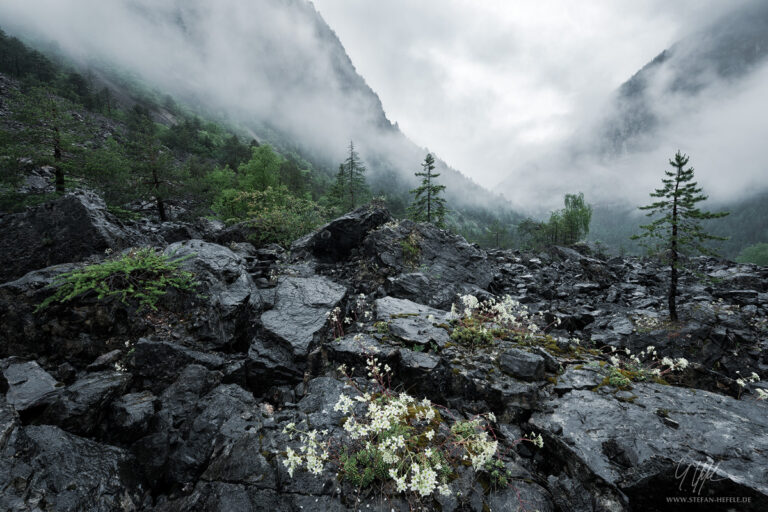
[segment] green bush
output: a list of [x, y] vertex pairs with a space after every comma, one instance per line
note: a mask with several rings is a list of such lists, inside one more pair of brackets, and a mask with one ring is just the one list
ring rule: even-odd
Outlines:
[[89, 265], [84, 268], [64, 273], [55, 278], [50, 286], [56, 288], [55, 293], [46, 299], [37, 307], [36, 312], [44, 309], [54, 302], [65, 303], [89, 293], [96, 293], [98, 299], [117, 296], [121, 302], [137, 306], [139, 311], [145, 308], [157, 311], [156, 302], [172, 288], [184, 291], [193, 289], [196, 285], [192, 273], [180, 269], [180, 263], [191, 256], [174, 258], [149, 248], [133, 249], [126, 253], [98, 264]]
[[255, 229], [256, 233], [253, 237], [253, 242], [259, 245], [270, 243], [286, 245], [319, 226], [326, 218], [325, 211], [313, 201], [292, 196], [286, 187], [281, 186], [276, 188], [268, 187], [264, 190], [242, 191], [231, 189], [222, 191], [213, 206], [214, 211], [228, 223], [245, 221]]

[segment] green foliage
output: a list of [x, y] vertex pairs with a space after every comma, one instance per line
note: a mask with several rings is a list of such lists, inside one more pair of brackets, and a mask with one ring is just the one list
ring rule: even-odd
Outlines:
[[150, 112], [145, 108], [137, 104], [129, 113], [128, 120], [128, 131], [127, 154], [132, 160], [132, 171], [136, 178], [134, 182], [138, 192], [145, 198], [152, 198], [155, 202], [159, 220], [167, 221], [166, 200], [177, 193], [184, 180], [183, 170], [176, 165], [170, 152], [162, 145], [158, 133], [158, 128], [151, 118]]
[[369, 486], [376, 480], [383, 482], [388, 478], [388, 470], [390, 466], [383, 461], [382, 454], [377, 450], [373, 448], [369, 449], [363, 449], [350, 455], [346, 449], [341, 453], [340, 462], [343, 478], [359, 489], [363, 489]]
[[592, 206], [585, 201], [583, 193], [574, 194], [566, 194], [564, 198], [565, 208], [551, 212], [549, 220], [545, 222], [539, 222], [529, 218], [519, 223], [518, 232], [528, 247], [538, 248], [553, 245], [570, 245], [576, 243], [588, 234], [592, 215]]
[[224, 189], [212, 207], [215, 212], [229, 223], [245, 221], [256, 230], [253, 242], [259, 245], [270, 243], [286, 245], [322, 224], [326, 217], [326, 212], [313, 201], [292, 196], [285, 187], [268, 187], [262, 191], [244, 191], [233, 189]]
[[[57, 96], [51, 87], [30, 87], [23, 93], [13, 92], [9, 95], [12, 106], [12, 119], [16, 124], [15, 129], [6, 131], [4, 136], [9, 150], [6, 154], [11, 156], [10, 166], [19, 162], [19, 156], [31, 158], [33, 164], [38, 166], [51, 165], [54, 169], [57, 193], [65, 191], [65, 177], [71, 169], [80, 167], [76, 158], [83, 141], [87, 139], [89, 127], [82, 116], [72, 115], [76, 105], [66, 99]], [[21, 169], [17, 166], [14, 170], [16, 176], [21, 175]]]
[[497, 457], [487, 462], [484, 467], [485, 472], [488, 474], [490, 487], [496, 490], [504, 488], [508, 486], [509, 482], [512, 477], [512, 473], [507, 469], [503, 461]]
[[415, 268], [419, 263], [421, 251], [415, 233], [411, 233], [407, 238], [401, 240], [400, 244], [404, 263]]
[[722, 238], [708, 234], [702, 229], [701, 221], [727, 216], [728, 212], [712, 213], [697, 209], [696, 204], [708, 198], [693, 180], [695, 170], [691, 167], [684, 169], [689, 160], [688, 156], [678, 151], [668, 164], [674, 169], [665, 171], [666, 178], [661, 179], [664, 186], [649, 195], [660, 200], [639, 208], [648, 212], [647, 216], [656, 217], [650, 224], [640, 226], [644, 232], [631, 238], [641, 240], [650, 253], [662, 256], [669, 263], [671, 272], [670, 285], [668, 296], [668, 305], [671, 321], [677, 321], [676, 303], [678, 271], [681, 267], [681, 255], [697, 253], [712, 255], [716, 254], [704, 244], [711, 240], [722, 240]]
[[768, 266], [768, 243], [758, 243], [745, 248], [741, 251], [736, 259], [737, 262], [744, 263], [751, 263], [764, 266]]
[[626, 375], [626, 371], [615, 367], [610, 367], [608, 373], [607, 380], [607, 384], [618, 389], [626, 390], [631, 389], [632, 379]]
[[349, 211], [369, 201], [371, 197], [370, 191], [366, 182], [365, 175], [366, 169], [362, 162], [362, 160], [354, 148], [354, 144], [350, 140], [349, 150], [349, 154], [344, 163], [340, 164], [338, 172], [336, 175], [336, 180], [329, 193], [331, 204], [337, 211], [341, 213]]
[[197, 285], [191, 273], [180, 269], [180, 263], [189, 257], [173, 258], [149, 248], [133, 249], [119, 257], [59, 275], [53, 280], [54, 294], [47, 298], [35, 310], [40, 311], [55, 302], [63, 303], [71, 301], [86, 294], [95, 293], [99, 300], [109, 297], [117, 297], [123, 303], [137, 306], [139, 310], [146, 308], [157, 311], [157, 301], [171, 289], [186, 291], [192, 290]]
[[269, 187], [278, 187], [280, 180], [280, 169], [285, 160], [268, 145], [262, 145], [251, 148], [251, 156], [249, 160], [238, 167], [238, 171], [236, 179], [237, 187], [241, 190], [264, 190]]
[[461, 345], [469, 347], [474, 347], [486, 345], [490, 343], [494, 340], [494, 335], [492, 332], [481, 325], [472, 325], [468, 326], [458, 326], [451, 332], [450, 337], [453, 341]]
[[445, 219], [447, 211], [445, 204], [445, 199], [439, 196], [447, 188], [443, 185], [436, 185], [434, 182], [440, 174], [432, 172], [435, 168], [435, 161], [433, 156], [428, 152], [422, 165], [423, 171], [414, 173], [415, 175], [423, 178], [420, 186], [410, 191], [414, 196], [413, 203], [409, 206], [408, 211], [410, 218], [417, 222], [432, 222], [439, 227], [445, 227]]

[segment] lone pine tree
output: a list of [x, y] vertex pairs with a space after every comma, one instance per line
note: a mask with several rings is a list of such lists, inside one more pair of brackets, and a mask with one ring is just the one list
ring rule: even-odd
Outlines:
[[415, 221], [420, 222], [431, 222], [440, 227], [444, 227], [446, 214], [445, 199], [439, 196], [447, 187], [435, 184], [435, 180], [441, 174], [431, 172], [435, 169], [433, 156], [428, 152], [422, 165], [423, 171], [414, 173], [415, 175], [421, 177], [422, 181], [420, 186], [410, 191], [415, 196], [413, 202], [408, 209], [410, 217]]
[[711, 235], [702, 230], [701, 221], [727, 216], [727, 212], [714, 213], [698, 210], [696, 204], [707, 199], [702, 193], [702, 189], [693, 181], [694, 171], [693, 167], [685, 168], [689, 160], [688, 156], [678, 151], [669, 163], [673, 170], [665, 170], [666, 178], [661, 179], [664, 186], [649, 195], [660, 200], [639, 209], [648, 211], [647, 216], [660, 216], [647, 225], [642, 225], [643, 233], [635, 235], [631, 239], [645, 239], [644, 245], [653, 253], [661, 254], [670, 266], [670, 285], [668, 295], [668, 306], [671, 321], [677, 321], [676, 299], [678, 287], [679, 271], [682, 267], [681, 255], [696, 253], [714, 255], [713, 251], [703, 244], [710, 240], [725, 240], [724, 238]]

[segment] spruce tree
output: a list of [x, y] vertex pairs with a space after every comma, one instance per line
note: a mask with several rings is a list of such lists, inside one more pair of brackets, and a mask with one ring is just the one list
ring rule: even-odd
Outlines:
[[170, 151], [162, 145], [158, 137], [156, 125], [151, 118], [148, 110], [136, 104], [128, 116], [128, 130], [127, 145], [129, 157], [134, 160], [133, 171], [136, 175], [139, 192], [154, 199], [160, 222], [168, 220], [166, 208], [166, 202], [174, 185], [179, 185], [172, 180], [179, 177], [180, 171], [174, 164]]
[[414, 173], [415, 175], [421, 177], [422, 181], [420, 186], [410, 191], [414, 196], [414, 200], [408, 209], [409, 215], [414, 221], [421, 222], [429, 222], [433, 223], [439, 227], [444, 227], [447, 210], [445, 204], [445, 199], [439, 196], [447, 187], [435, 183], [436, 178], [441, 174], [431, 172], [435, 169], [434, 161], [434, 157], [428, 152], [422, 165], [423, 171]]
[[685, 168], [690, 158], [678, 150], [673, 159], [668, 161], [673, 170], [665, 170], [666, 178], [662, 178], [663, 186], [649, 195], [660, 200], [639, 209], [648, 211], [647, 216], [660, 216], [647, 225], [639, 226], [645, 231], [631, 239], [645, 239], [644, 245], [653, 253], [661, 254], [670, 266], [670, 285], [668, 295], [668, 307], [671, 321], [677, 321], [676, 301], [679, 273], [682, 267], [682, 255], [696, 253], [714, 255], [713, 251], [703, 244], [710, 240], [725, 240], [702, 231], [701, 221], [727, 216], [727, 212], [714, 213], [698, 210], [696, 204], [707, 199], [702, 193], [702, 189], [693, 181], [694, 171], [693, 167]]
[[370, 199], [370, 192], [365, 177], [365, 173], [366, 169], [362, 162], [362, 160], [355, 150], [353, 142], [350, 140], [349, 150], [349, 154], [345, 161], [339, 167], [335, 183], [331, 190], [331, 197], [334, 205], [343, 211], [349, 211], [366, 202]]

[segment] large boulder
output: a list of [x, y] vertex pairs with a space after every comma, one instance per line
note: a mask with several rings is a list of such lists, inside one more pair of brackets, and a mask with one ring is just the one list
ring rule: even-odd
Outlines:
[[74, 191], [57, 200], [27, 209], [24, 213], [0, 215], [0, 245], [3, 249], [0, 253], [0, 283], [20, 277], [30, 271], [61, 263], [80, 261], [89, 256], [102, 253], [107, 249], [117, 250], [136, 245], [149, 245], [158, 242], [125, 225], [107, 211], [105, 202], [94, 193], [86, 191]]
[[364, 241], [364, 254], [374, 259], [379, 267], [387, 268], [395, 275], [389, 278], [388, 289], [389, 295], [448, 310], [457, 293], [482, 293], [493, 282], [494, 270], [485, 252], [477, 246], [469, 243], [462, 237], [425, 223], [416, 224], [408, 220], [392, 223], [370, 232]]
[[251, 317], [264, 306], [260, 291], [254, 283], [244, 258], [233, 252], [230, 248], [200, 240], [188, 240], [172, 244], [165, 249], [165, 254], [177, 258], [184, 258], [181, 267], [193, 273], [197, 282], [196, 295], [185, 294], [180, 304], [174, 305], [172, 309], [184, 310], [187, 319], [186, 328], [201, 341], [215, 348], [234, 349], [247, 347], [251, 337]]
[[391, 220], [391, 215], [385, 207], [376, 203], [371, 203], [346, 214], [332, 221], [293, 243], [291, 249], [296, 256], [313, 256], [323, 262], [337, 262], [342, 261], [349, 257], [352, 250], [360, 246], [367, 233]]
[[20, 427], [14, 420], [3, 413], [0, 405], [0, 427], [0, 509], [9, 511], [36, 510], [47, 510], [59, 512], [82, 510], [102, 512], [139, 510], [145, 502], [145, 491], [137, 474], [137, 466], [134, 459], [124, 450], [79, 437], [49, 425]]
[[37, 307], [52, 294], [50, 286], [55, 277], [78, 268], [77, 264], [61, 264], [30, 272], [17, 280], [0, 284], [0, 340], [0, 356], [17, 356], [32, 359], [44, 357], [65, 361], [76, 366], [85, 366], [100, 355], [123, 346], [118, 340], [119, 336], [142, 334], [148, 327], [146, 318], [137, 312], [135, 308], [122, 303], [117, 296], [99, 300], [95, 293], [85, 294], [75, 302], [63, 304], [53, 304], [37, 312]]
[[545, 445], [570, 468], [588, 468], [581, 476], [574, 474], [569, 476], [582, 480], [590, 478], [609, 483], [628, 497], [633, 510], [667, 510], [666, 497], [711, 498], [726, 496], [749, 498], [749, 503], [739, 503], [738, 510], [768, 510], [768, 404], [753, 400], [739, 400], [705, 391], [652, 384], [635, 384], [630, 393], [613, 394], [603, 388], [596, 391], [575, 389], [552, 401], [548, 410], [534, 413], [530, 420], [531, 425], [545, 434]]
[[274, 307], [261, 315], [262, 325], [269, 336], [278, 341], [291, 351], [297, 360], [305, 360], [315, 339], [329, 322], [329, 316], [348, 292], [344, 286], [323, 277], [285, 277], [279, 282], [275, 294]]
[[27, 411], [43, 407], [55, 400], [60, 391], [57, 381], [35, 361], [19, 362], [12, 359], [0, 362], [0, 368], [8, 387], [6, 401], [21, 415]]

